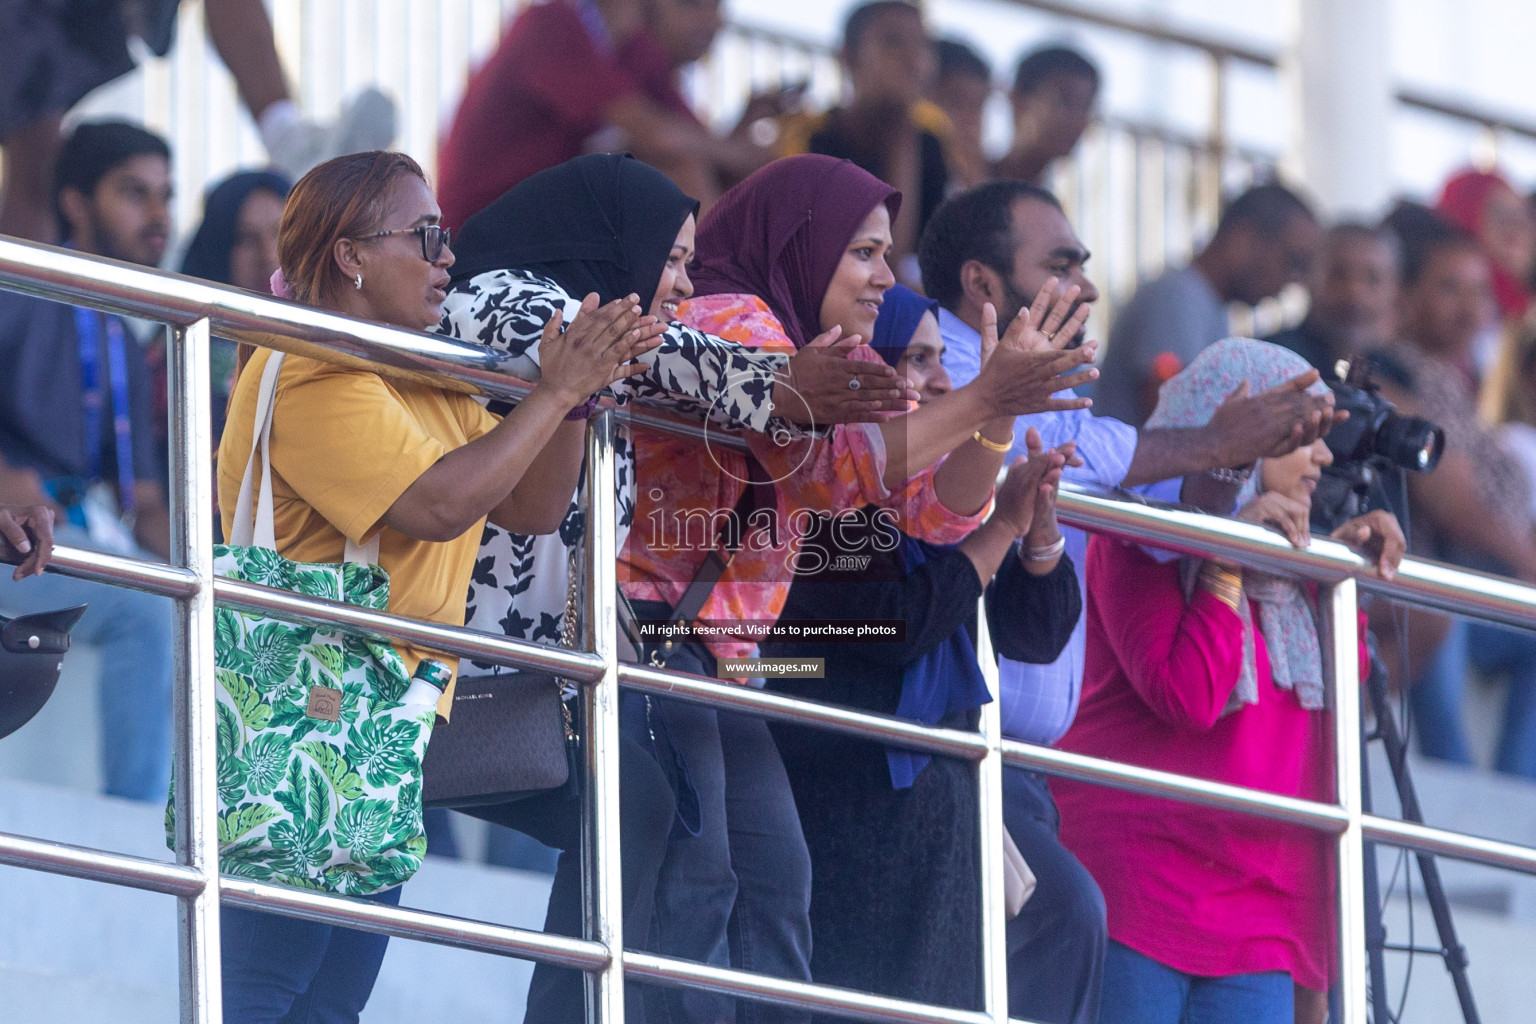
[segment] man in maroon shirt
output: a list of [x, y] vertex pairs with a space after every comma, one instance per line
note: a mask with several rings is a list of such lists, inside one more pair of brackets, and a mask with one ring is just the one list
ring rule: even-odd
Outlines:
[[677, 88], [674, 71], [706, 50], [719, 24], [718, 0], [683, 5], [676, 0], [552, 0], [528, 7], [514, 19], [488, 61], [472, 75], [440, 154], [439, 195], [446, 223], [456, 226], [526, 177], [588, 151], [628, 151], [666, 172], [682, 189], [707, 204], [719, 193], [723, 178], [741, 177], [767, 160], [767, 154], [739, 137], [717, 138], [699, 121]]

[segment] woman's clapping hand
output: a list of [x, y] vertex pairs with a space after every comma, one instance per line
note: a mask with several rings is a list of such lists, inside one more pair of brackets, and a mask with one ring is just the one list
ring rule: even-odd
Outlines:
[[646, 368], [638, 359], [658, 346], [666, 325], [653, 316], [642, 315], [638, 297], [632, 294], [600, 306], [597, 293], [590, 293], [582, 302], [580, 312], [562, 332], [563, 314], [558, 308], [545, 326], [540, 341], [540, 366], [543, 383], [569, 393], [575, 405], [614, 381], [641, 373]]
[[1056, 449], [1044, 450], [1038, 432], [1029, 427], [1025, 439], [1028, 456], [1014, 460], [997, 492], [994, 517], [1007, 524], [1015, 537], [1029, 537], [1032, 546], [1047, 546], [1059, 537], [1055, 517], [1056, 496], [1062, 469], [1074, 455], [1075, 444], [1071, 442]]
[[981, 372], [972, 384], [982, 388], [996, 416], [1012, 416], [1087, 408], [1092, 402], [1085, 398], [1055, 398], [1056, 394], [1095, 380], [1099, 372], [1090, 365], [1097, 349], [1093, 343], [1077, 344], [1090, 308], [1087, 303], [1077, 303], [1079, 288], [1074, 285], [1059, 292], [1054, 277], [1042, 287], [1031, 307], [1019, 312], [1000, 339], [998, 335], [996, 311], [990, 303], [984, 305], [982, 315]]

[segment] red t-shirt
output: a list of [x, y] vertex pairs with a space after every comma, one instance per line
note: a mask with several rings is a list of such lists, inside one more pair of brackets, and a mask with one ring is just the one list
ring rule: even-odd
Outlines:
[[471, 77], [440, 152], [438, 194], [446, 224], [456, 227], [526, 177], [584, 153], [589, 139], [608, 123], [608, 110], [616, 100], [640, 91], [673, 112], [689, 113], [686, 105], [666, 74], [657, 74], [666, 59], [650, 36], [640, 33], [616, 49], [594, 6], [559, 0], [529, 6], [513, 20], [494, 53]]

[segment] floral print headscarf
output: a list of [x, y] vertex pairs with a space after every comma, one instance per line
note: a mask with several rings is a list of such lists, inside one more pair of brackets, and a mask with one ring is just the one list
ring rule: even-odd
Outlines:
[[[1226, 398], [1246, 380], [1252, 395], [1270, 389], [1307, 371], [1310, 365], [1296, 353], [1271, 343], [1242, 338], [1228, 338], [1205, 349], [1183, 371], [1162, 385], [1157, 406], [1146, 428], [1192, 428], [1206, 425]], [[1244, 594], [1258, 606], [1258, 627], [1266, 642], [1273, 683], [1281, 689], [1293, 691], [1303, 708], [1317, 710], [1325, 707], [1322, 662], [1315, 608], [1306, 590], [1297, 581], [1249, 568], [1243, 570]], [[1238, 610], [1244, 621], [1244, 658], [1240, 677], [1224, 714], [1258, 701], [1253, 624], [1246, 601]], [[1180, 566], [1187, 596], [1192, 594], [1201, 559], [1185, 558]], [[1239, 507], [1259, 493], [1261, 473], [1258, 465], [1238, 496]], [[1312, 389], [1321, 394], [1327, 387], [1317, 382]]]

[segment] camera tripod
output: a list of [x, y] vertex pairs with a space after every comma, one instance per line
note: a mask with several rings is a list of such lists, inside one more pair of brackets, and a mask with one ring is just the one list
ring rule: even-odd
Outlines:
[[[1397, 1024], [1389, 1004], [1384, 959], [1385, 951], [1433, 954], [1442, 959], [1453, 982], [1465, 1024], [1481, 1024], [1467, 973], [1468, 959], [1464, 948], [1458, 940], [1436, 861], [1431, 854], [1415, 853], [1425, 894], [1436, 928], [1439, 947], [1427, 947], [1395, 945], [1387, 943], [1374, 842], [1364, 843], [1364, 895], [1366, 906], [1366, 939], [1373, 1024]], [[1369, 730], [1366, 715], [1361, 715], [1363, 745], [1374, 737], [1382, 742], [1401, 805], [1402, 819], [1422, 824], [1424, 820], [1406, 760], [1407, 744], [1394, 719], [1387, 689], [1387, 674], [1373, 650], [1363, 700], [1369, 700], [1375, 723], [1374, 736]], [[1364, 811], [1372, 812], [1368, 759], [1362, 752], [1361, 771]]]

